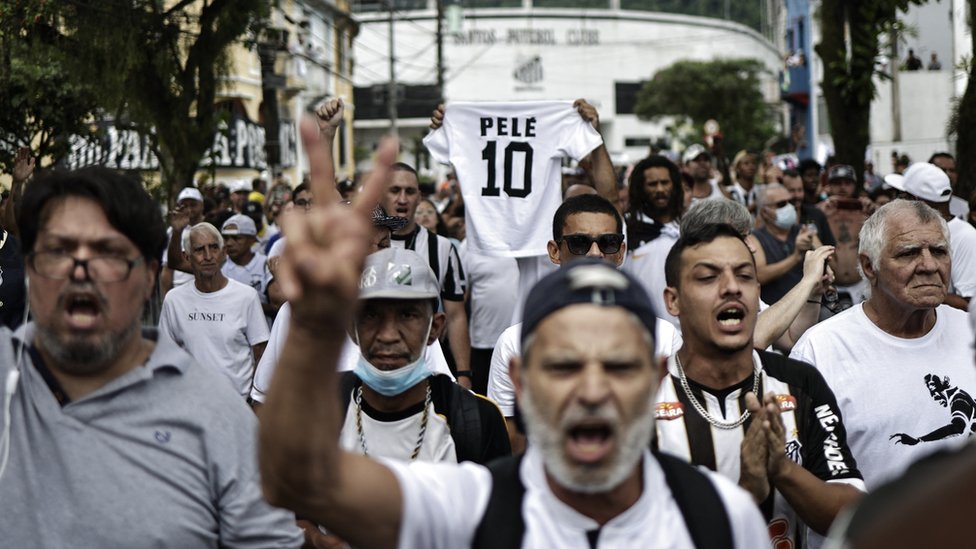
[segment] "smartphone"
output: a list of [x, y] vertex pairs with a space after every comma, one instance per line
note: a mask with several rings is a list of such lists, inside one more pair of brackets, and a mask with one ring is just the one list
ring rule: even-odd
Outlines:
[[864, 208], [861, 203], [858, 199], [848, 198], [837, 198], [835, 204], [838, 209], [847, 210], [860, 210]]

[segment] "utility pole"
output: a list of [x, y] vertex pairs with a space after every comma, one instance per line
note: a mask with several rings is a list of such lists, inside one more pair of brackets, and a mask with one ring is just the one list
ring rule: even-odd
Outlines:
[[389, 79], [387, 96], [388, 115], [390, 122], [390, 130], [391, 134], [397, 133], [397, 120], [398, 116], [397, 109], [397, 87], [394, 47], [394, 0], [388, 0], [389, 14], [389, 30], [388, 34], [389, 62]]
[[436, 34], [436, 66], [438, 97], [440, 102], [444, 102], [444, 63], [443, 57], [444, 35], [443, 29], [444, 17], [444, 0], [436, 0], [437, 15]]

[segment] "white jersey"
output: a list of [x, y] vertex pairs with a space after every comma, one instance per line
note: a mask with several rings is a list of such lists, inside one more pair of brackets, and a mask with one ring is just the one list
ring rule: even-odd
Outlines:
[[253, 288], [257, 291], [262, 303], [266, 303], [267, 299], [266, 290], [269, 279], [269, 273], [266, 262], [266, 257], [260, 253], [255, 253], [249, 263], [245, 265], [239, 265], [229, 258], [224, 263], [221, 267], [221, 272], [227, 277], [249, 286]]
[[469, 250], [466, 240], [459, 250], [467, 279], [471, 312], [469, 324], [470, 347], [478, 349], [493, 349], [500, 333], [511, 325], [511, 319], [516, 306], [517, 294], [514, 290], [519, 286], [519, 271], [516, 258], [491, 257]]
[[950, 234], [951, 264], [951, 280], [952, 292], [966, 298], [976, 297], [976, 229], [967, 221], [953, 217], [948, 223], [948, 227]]
[[[273, 374], [287, 338], [290, 322], [290, 303], [285, 302], [280, 308], [272, 326], [268, 343], [254, 374], [254, 382], [250, 392], [251, 399], [260, 402], [264, 402], [267, 392], [271, 385]], [[425, 348], [427, 368], [433, 373], [447, 375], [453, 380], [455, 379], [451, 373], [439, 341], [433, 343]], [[353, 371], [358, 361], [360, 353], [359, 348], [347, 334], [337, 366], [337, 371]]]
[[517, 257], [544, 255], [550, 235], [550, 220], [561, 202], [561, 158], [581, 159], [602, 143], [602, 137], [577, 112], [570, 101], [531, 101], [527, 102], [455, 102], [447, 105], [442, 127], [425, 137], [424, 142], [435, 161], [452, 164], [457, 174], [465, 205], [467, 234], [470, 249], [487, 255]]
[[[859, 304], [809, 329], [794, 347], [789, 357], [812, 364], [821, 372], [834, 393], [848, 433], [848, 442], [869, 490], [900, 474], [912, 463], [935, 450], [958, 446], [969, 440], [976, 424], [976, 406], [971, 395], [976, 395], [976, 370], [973, 366], [973, 333], [966, 313], [945, 305], [937, 307], [935, 326], [922, 337], [910, 339], [895, 337], [880, 329], [865, 314], [863, 304]], [[950, 388], [940, 394], [931, 392], [929, 381], [933, 377]]]
[[[552, 492], [544, 470], [541, 451], [530, 445], [521, 464], [519, 476], [525, 488], [522, 510], [525, 526], [522, 548], [550, 548], [577, 549], [640, 547], [663, 549], [692, 549], [694, 545], [660, 465], [647, 450], [643, 457], [643, 489], [637, 501], [629, 508], [603, 525], [569, 507]], [[388, 460], [383, 462], [395, 473], [402, 492], [403, 503], [398, 546], [402, 549], [451, 549], [471, 546], [475, 532], [485, 513], [492, 486], [492, 475], [486, 467], [472, 463], [454, 464], [416, 462], [408, 464]], [[725, 505], [735, 548], [770, 548], [769, 537], [758, 509], [748, 494], [731, 482], [712, 473], [705, 472]], [[592, 531], [600, 534], [593, 540]]]
[[160, 338], [170, 339], [182, 347], [203, 366], [217, 368], [230, 378], [241, 395], [246, 396], [250, 390], [254, 369], [253, 346], [266, 342], [269, 336], [268, 327], [256, 290], [229, 278], [226, 286], [214, 292], [204, 293], [197, 289], [194, 283], [185, 284], [168, 292], [163, 302], [159, 325]]
[[465, 277], [457, 249], [451, 241], [447, 238], [429, 231], [418, 224], [413, 231], [405, 235], [391, 235], [391, 247], [411, 250], [427, 260], [428, 264], [437, 277], [441, 291], [440, 298], [447, 301], [463, 301], [466, 284]]
[[677, 223], [672, 222], [662, 226], [661, 234], [656, 238], [632, 251], [629, 255], [629, 261], [620, 268], [633, 275], [642, 285], [647, 293], [658, 316], [668, 321], [676, 327], [680, 326], [678, 318], [669, 314], [665, 306], [663, 294], [666, 287], [665, 272], [665, 262], [668, 254], [679, 236], [679, 228]]
[[[515, 391], [509, 371], [510, 359], [521, 354], [521, 322], [508, 328], [498, 337], [492, 356], [487, 391], [487, 397], [495, 402], [505, 417], [513, 417], [515, 410]], [[655, 356], [669, 357], [681, 347], [682, 341], [680, 334], [670, 322], [657, 318], [656, 325]]]

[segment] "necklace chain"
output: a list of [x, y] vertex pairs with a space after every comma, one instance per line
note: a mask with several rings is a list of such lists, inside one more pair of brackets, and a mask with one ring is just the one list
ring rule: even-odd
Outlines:
[[[414, 460], [418, 457], [423, 444], [426, 432], [428, 420], [429, 410], [432, 398], [431, 386], [428, 380], [427, 384], [420, 428], [416, 444], [411, 454], [410, 461]], [[365, 455], [369, 456], [362, 421], [362, 385], [357, 388], [355, 399], [356, 407], [356, 426], [362, 450]]]
[[[744, 410], [738, 419], [731, 422], [716, 418], [710, 414], [707, 410], [698, 400], [693, 393], [690, 387], [684, 371], [676, 352], [674, 356], [681, 386], [692, 405], [699, 414], [708, 422], [712, 425], [720, 429], [729, 430], [737, 428], [743, 424], [750, 416], [748, 409]], [[759, 396], [759, 386], [761, 374], [761, 367], [754, 362], [754, 376], [753, 393]]]

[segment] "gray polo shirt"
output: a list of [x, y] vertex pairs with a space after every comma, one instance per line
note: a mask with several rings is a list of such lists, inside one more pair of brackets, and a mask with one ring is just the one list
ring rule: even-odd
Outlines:
[[[23, 356], [19, 385], [11, 403], [10, 460], [0, 482], [0, 530], [4, 547], [126, 547], [208, 548], [225, 547], [279, 548], [301, 546], [302, 536], [291, 513], [269, 506], [262, 497], [256, 460], [256, 418], [225, 377], [215, 369], [202, 367], [174, 343], [160, 342], [143, 367], [137, 367], [81, 399], [60, 406], [26, 351]], [[32, 322], [11, 335], [6, 329], [0, 330], [0, 387], [14, 361], [14, 349], [22, 340], [33, 341]], [[154, 331], [143, 334], [155, 340]]]

